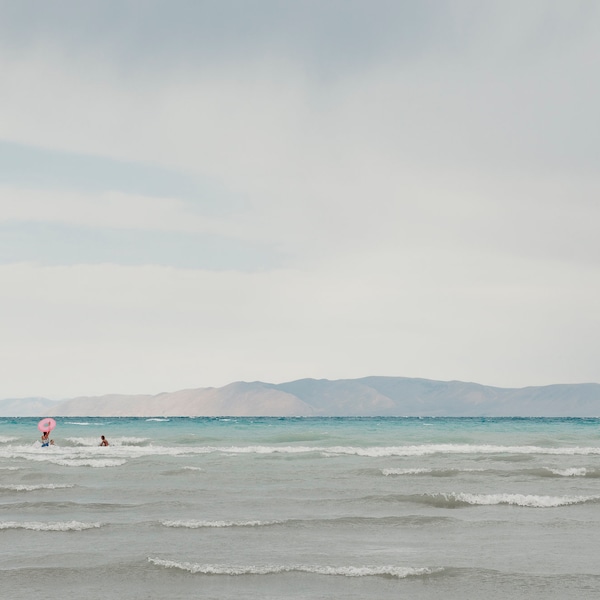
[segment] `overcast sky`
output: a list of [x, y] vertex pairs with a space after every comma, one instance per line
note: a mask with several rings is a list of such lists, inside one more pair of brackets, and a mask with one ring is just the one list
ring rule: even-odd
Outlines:
[[307, 377], [334, 379], [378, 375], [455, 379], [505, 387], [600, 381], [600, 3], [594, 1], [328, 0], [118, 0], [4, 0], [0, 10], [0, 398], [31, 396], [58, 398], [107, 393], [156, 393], [192, 387], [221, 386], [236, 380], [281, 382]]

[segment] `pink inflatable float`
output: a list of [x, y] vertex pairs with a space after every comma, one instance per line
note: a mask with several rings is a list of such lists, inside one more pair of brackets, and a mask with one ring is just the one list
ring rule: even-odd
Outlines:
[[56, 426], [56, 422], [54, 419], [50, 418], [46, 418], [41, 420], [38, 424], [38, 428], [40, 431], [44, 433], [52, 431]]

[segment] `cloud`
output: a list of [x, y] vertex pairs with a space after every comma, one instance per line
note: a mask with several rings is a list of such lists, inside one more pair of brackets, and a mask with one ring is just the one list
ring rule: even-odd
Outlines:
[[2, 204], [0, 222], [17, 221], [27, 221], [55, 223], [89, 227], [131, 229], [193, 233], [227, 233], [228, 226], [226, 222], [213, 217], [206, 217], [196, 212], [192, 203], [180, 199], [130, 194], [117, 191], [108, 191], [101, 193], [87, 193], [47, 189], [29, 189], [20, 187], [0, 186], [0, 200]]
[[450, 272], [432, 256], [411, 255], [402, 260], [384, 255], [362, 256], [359, 262], [329, 262], [309, 271], [283, 269], [247, 274], [232, 271], [214, 272], [156, 267], [122, 267], [111, 265], [64, 267], [43, 267], [25, 264], [0, 266], [4, 292], [0, 303], [3, 337], [0, 356], [6, 372], [13, 375], [3, 383], [4, 395], [49, 395], [57, 397], [108, 392], [149, 393], [206, 385], [223, 385], [235, 379], [282, 381], [308, 376], [333, 378], [370, 374], [406, 374], [443, 379], [469, 379], [472, 372], [489, 384], [527, 385], [535, 381], [593, 380], [596, 366], [592, 357], [600, 323], [594, 316], [597, 297], [594, 269], [570, 268], [557, 272], [541, 260], [517, 264], [502, 258], [464, 253]]
[[[10, 12], [0, 36], [0, 137], [7, 152], [22, 148], [2, 175], [0, 194], [4, 261], [0, 274], [12, 295], [3, 300], [5, 313], [20, 315], [0, 349], [13, 370], [24, 375], [29, 331], [41, 394], [45, 383], [57, 393], [157, 391], [244, 378], [278, 380], [306, 376], [356, 376], [374, 373], [477, 380], [501, 386], [599, 379], [590, 358], [598, 325], [594, 303], [598, 298], [598, 129], [595, 125], [600, 83], [595, 76], [600, 12], [595, 4], [435, 2], [326, 3], [113, 3], [61, 4], [56, 13], [42, 5], [3, 3], [0, 10]], [[67, 366], [80, 374], [67, 384]]]

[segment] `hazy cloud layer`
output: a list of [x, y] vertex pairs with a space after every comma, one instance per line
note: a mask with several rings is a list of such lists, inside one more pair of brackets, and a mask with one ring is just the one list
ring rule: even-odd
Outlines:
[[200, 2], [105, 2], [0, 2], [0, 280], [3, 286], [0, 357], [7, 371], [0, 395], [73, 395], [110, 392], [156, 392], [192, 386], [222, 385], [237, 379], [286, 380], [303, 377], [354, 377], [377, 374], [472, 380], [506, 386], [600, 380], [593, 356], [600, 332], [599, 193], [600, 8], [596, 2]]

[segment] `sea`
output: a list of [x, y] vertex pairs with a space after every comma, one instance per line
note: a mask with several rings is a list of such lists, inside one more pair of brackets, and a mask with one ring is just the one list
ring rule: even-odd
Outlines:
[[[36, 418], [0, 418], [0, 594], [8, 600], [109, 598], [113, 600], [170, 599], [364, 599], [459, 600], [600, 598], [600, 418], [56, 418], [52, 447], [41, 447]], [[105, 435], [111, 445], [100, 448], [100, 435]]]

